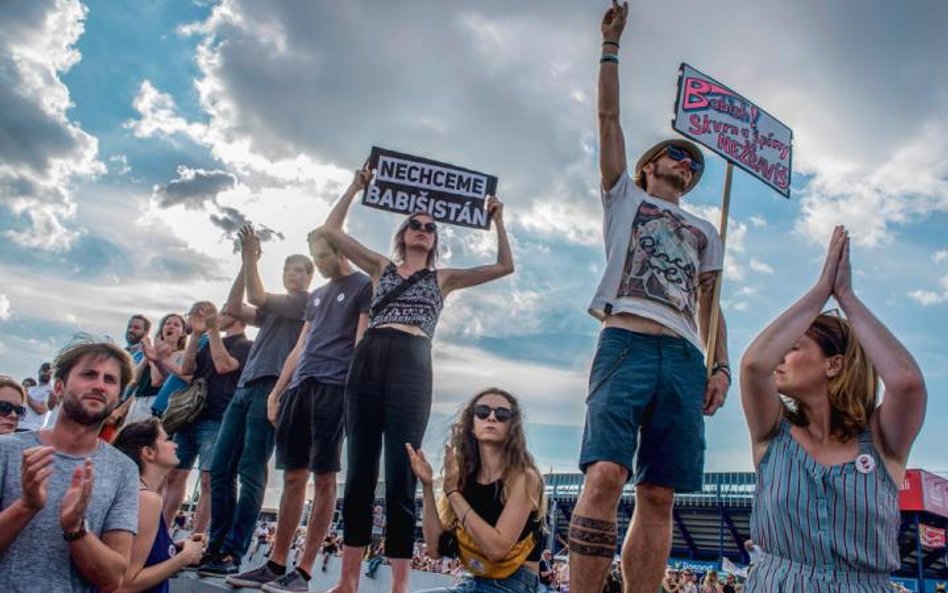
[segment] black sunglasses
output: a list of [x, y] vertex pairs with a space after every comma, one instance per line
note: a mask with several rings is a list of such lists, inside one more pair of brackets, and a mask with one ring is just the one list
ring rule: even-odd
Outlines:
[[690, 153], [674, 146], [668, 146], [666, 149], [667, 156], [676, 161], [681, 161], [686, 158], [690, 159], [689, 166], [692, 173], [696, 173], [702, 170], [702, 164], [696, 161], [694, 156]]
[[492, 408], [484, 404], [480, 404], [473, 407], [473, 414], [478, 418], [482, 420], [488, 419], [492, 412], [497, 422], [506, 423], [513, 417], [514, 412], [511, 408], [501, 407]]
[[6, 416], [13, 412], [15, 412], [19, 420], [23, 420], [26, 415], [26, 409], [24, 406], [11, 403], [7, 401], [0, 401], [0, 416]]
[[415, 231], [422, 230], [430, 234], [435, 234], [437, 230], [437, 225], [433, 222], [423, 223], [416, 219], [412, 219], [408, 221], [408, 226], [410, 229]]

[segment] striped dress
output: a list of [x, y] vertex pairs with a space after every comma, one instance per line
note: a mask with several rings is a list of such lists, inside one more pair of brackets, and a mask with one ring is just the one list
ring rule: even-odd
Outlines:
[[897, 486], [892, 480], [872, 442], [871, 433], [866, 429], [859, 437], [860, 455], [856, 461], [828, 467], [817, 463], [790, 434], [790, 422], [783, 419], [759, 466], [751, 526], [752, 538], [764, 551], [761, 560], [752, 568], [744, 592], [749, 593], [882, 593], [890, 591], [889, 574], [900, 567], [897, 540], [899, 514]]

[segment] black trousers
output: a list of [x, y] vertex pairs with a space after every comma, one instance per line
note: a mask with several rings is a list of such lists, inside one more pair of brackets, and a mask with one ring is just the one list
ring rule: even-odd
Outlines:
[[343, 520], [344, 524], [344, 544], [351, 546], [366, 546], [370, 543], [374, 500], [382, 448], [384, 442], [386, 527], [385, 552], [389, 558], [411, 559], [414, 545], [416, 480], [404, 447], [406, 441], [416, 448], [420, 447], [429, 420], [432, 398], [431, 344], [427, 338], [413, 335], [391, 328], [368, 329], [355, 351], [346, 386], [347, 470], [344, 492]]

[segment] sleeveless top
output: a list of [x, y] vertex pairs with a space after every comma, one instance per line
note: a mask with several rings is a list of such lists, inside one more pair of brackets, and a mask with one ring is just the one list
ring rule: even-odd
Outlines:
[[[470, 480], [461, 492], [464, 498], [470, 505], [473, 511], [477, 513], [483, 520], [492, 526], [496, 525], [505, 506], [501, 500], [503, 484], [500, 480], [484, 485], [479, 483], [475, 480]], [[532, 511], [517, 541], [523, 541], [528, 535], [533, 534], [535, 545], [527, 556], [526, 561], [535, 562], [540, 560], [542, 551], [542, 536], [543, 524], [536, 511]]]
[[[437, 278], [437, 271], [428, 269], [424, 271], [423, 277], [382, 310], [374, 312], [369, 321], [368, 327], [373, 328], [389, 324], [401, 324], [419, 327], [429, 338], [433, 336], [443, 304], [443, 299]], [[407, 281], [400, 276], [394, 263], [390, 262], [383, 271], [373, 294], [371, 305], [373, 309], [393, 288]]]
[[[177, 553], [174, 543], [170, 536], [163, 516], [159, 514], [159, 527], [151, 549], [143, 567], [152, 566], [168, 560]], [[170, 589], [167, 579], [142, 593], [169, 593]]]
[[753, 565], [744, 593], [823, 593], [878, 593], [890, 590], [889, 574], [900, 567], [897, 539], [900, 519], [897, 488], [872, 442], [871, 432], [867, 429], [859, 435], [859, 456], [853, 461], [835, 466], [824, 466], [811, 457], [791, 435], [791, 423], [784, 418], [760, 463], [751, 522], [751, 537], [764, 550], [760, 562]]

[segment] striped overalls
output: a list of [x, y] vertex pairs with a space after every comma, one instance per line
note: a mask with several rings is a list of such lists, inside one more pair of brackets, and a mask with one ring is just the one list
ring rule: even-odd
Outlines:
[[760, 464], [751, 523], [752, 538], [764, 551], [761, 561], [751, 569], [745, 593], [884, 593], [890, 591], [889, 574], [899, 568], [897, 537], [899, 522], [898, 490], [874, 446], [868, 428], [859, 435], [859, 457], [853, 462], [827, 467], [816, 462], [790, 434], [791, 423], [783, 419]]

